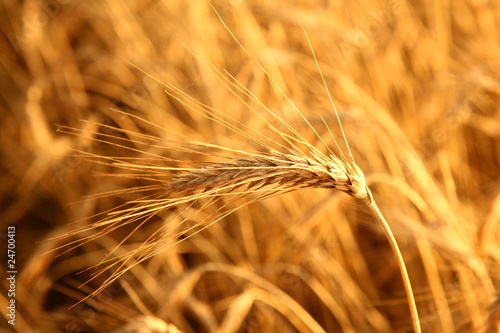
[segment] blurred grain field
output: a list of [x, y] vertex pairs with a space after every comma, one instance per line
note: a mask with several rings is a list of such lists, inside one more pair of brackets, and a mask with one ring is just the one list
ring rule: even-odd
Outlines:
[[[7, 324], [9, 280], [0, 282], [1, 332], [409, 332], [413, 329], [399, 270], [383, 232], [365, 207], [340, 191], [305, 189], [249, 203], [201, 232], [182, 234], [183, 241], [132, 268], [94, 297], [74, 305], [99, 287], [113, 271], [107, 270], [91, 280], [97, 264], [114, 248], [117, 256], [138, 247], [175, 212], [164, 210], [134, 232], [131, 225], [86, 243], [68, 253], [54, 249], [72, 240], [57, 237], [89, 223], [93, 216], [140, 197], [142, 193], [121, 191], [141, 183], [104, 164], [90, 161], [74, 150], [97, 155], [137, 158], [151, 152], [182, 160], [184, 154], [134, 143], [126, 133], [139, 133], [163, 140], [178, 140], [182, 137], [250, 152], [259, 148], [208, 116], [189, 108], [196, 100], [232, 118], [239, 124], [280, 141], [268, 127], [265, 111], [260, 118], [248, 110], [262, 107], [234, 87], [226, 87], [210, 67], [225, 71], [314, 145], [322, 144], [291, 104], [296, 105], [329, 146], [334, 144], [326, 123], [338, 141], [342, 141], [337, 121], [304, 33], [308, 35], [335, 102], [351, 148], [402, 249], [415, 293], [423, 332], [500, 332], [500, 3], [492, 0], [450, 1], [363, 0], [349, 1], [212, 1], [215, 11], [207, 1], [141, 1], [3, 0], [0, 5], [0, 109], [1, 277], [7, 269], [7, 227], [16, 226], [16, 326]], [[194, 99], [176, 99], [161, 82], [174, 86]], [[289, 98], [284, 97], [256, 63], [260, 63]], [[82, 130], [82, 135], [69, 135], [60, 130], [66, 126]], [[82, 199], [109, 190], [120, 195]], [[126, 148], [104, 143], [111, 135]], [[250, 55], [233, 39], [218, 15]]]

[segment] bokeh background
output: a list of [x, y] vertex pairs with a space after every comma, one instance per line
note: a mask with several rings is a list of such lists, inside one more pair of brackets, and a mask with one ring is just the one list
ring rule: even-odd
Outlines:
[[[214, 225], [134, 268], [92, 299], [74, 305], [102, 284], [109, 271], [81, 287], [94, 269], [78, 273], [96, 264], [127, 235], [127, 230], [107, 235], [66, 253], [56, 248], [72, 239], [57, 237], [92, 221], [92, 216], [140, 196], [137, 192], [82, 201], [85, 196], [135, 186], [135, 179], [110, 176], [119, 172], [73, 153], [77, 150], [102, 155], [141, 156], [141, 152], [118, 148], [102, 142], [112, 127], [178, 141], [180, 134], [195, 140], [250, 151], [263, 149], [167, 95], [163, 83], [170, 83], [194, 99], [223, 112], [242, 124], [279, 140], [262, 119], [248, 111], [248, 105], [259, 109], [234, 86], [225, 87], [207, 63], [230, 75], [313, 144], [322, 144], [289, 102], [293, 102], [329, 145], [334, 145], [324, 121], [341, 142], [337, 121], [304, 32], [308, 35], [341, 118], [351, 148], [402, 249], [414, 289], [424, 332], [499, 332], [500, 234], [500, 2], [492, 0], [448, 1], [406, 0], [242, 1], [196, 1], [139, 1], [5, 0], [0, 3], [0, 190], [1, 264], [6, 267], [7, 226], [16, 226], [16, 326], [0, 323], [1, 332], [381, 332], [411, 332], [411, 322], [399, 270], [382, 231], [364, 207], [343, 193], [326, 190], [303, 190], [249, 204]], [[118, 248], [126, 251], [139, 246], [170, 212], [163, 212]], [[5, 317], [9, 285], [3, 278], [0, 285], [0, 306]], [[140, 149], [182, 159], [183, 154], [141, 145]], [[60, 131], [66, 125], [88, 135], [68, 135]], [[220, 21], [218, 14], [244, 48], [247, 54]], [[278, 85], [272, 83], [258, 63], [260, 63]]]

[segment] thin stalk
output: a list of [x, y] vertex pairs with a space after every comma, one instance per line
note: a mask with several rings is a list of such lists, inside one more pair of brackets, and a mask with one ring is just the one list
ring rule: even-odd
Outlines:
[[409, 277], [403, 257], [396, 240], [389, 225], [372, 196], [371, 190], [367, 189], [368, 193], [368, 197], [365, 199], [368, 206], [377, 220], [382, 226], [389, 243], [393, 251], [396, 256], [403, 282], [406, 291], [407, 299], [409, 305], [413, 328], [415, 333], [421, 333], [420, 321], [414, 295]]

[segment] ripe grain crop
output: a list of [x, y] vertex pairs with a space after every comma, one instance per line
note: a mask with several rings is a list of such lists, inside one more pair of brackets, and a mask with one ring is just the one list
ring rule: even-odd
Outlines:
[[[212, 1], [190, 1], [146, 2], [27, 0], [22, 4], [3, 2], [0, 12], [2, 36], [0, 107], [2, 112], [0, 155], [1, 227], [17, 227], [16, 327], [0, 322], [0, 328], [22, 332], [131, 332], [136, 330], [198, 332], [404, 332], [421, 330], [425, 332], [498, 332], [499, 247], [499, 129], [498, 6], [492, 2], [328, 1]], [[0, 306], [9, 302], [5, 281], [0, 284]]]
[[[288, 152], [282, 153], [255, 139], [257, 143], [268, 150], [263, 154], [250, 153], [242, 151], [231, 151], [231, 155], [223, 155], [230, 150], [223, 147], [194, 142], [176, 142], [177, 149], [188, 150], [195, 146], [220, 151], [219, 156], [232, 162], [203, 162], [198, 164], [187, 161], [174, 161], [179, 165], [189, 166], [156, 166], [130, 161], [123, 161], [118, 157], [97, 156], [99, 158], [112, 161], [109, 165], [138, 173], [125, 173], [122, 177], [147, 180], [157, 178], [160, 184], [137, 189], [128, 189], [124, 191], [152, 191], [153, 194], [125, 203], [126, 208], [121, 207], [106, 214], [110, 215], [76, 232], [70, 232], [66, 237], [88, 232], [93, 229], [99, 229], [96, 233], [66, 244], [57, 249], [68, 247], [72, 249], [126, 225], [134, 224], [132, 233], [142, 227], [144, 223], [154, 217], [158, 212], [183, 205], [190, 207], [195, 203], [203, 201], [195, 214], [218, 201], [221, 196], [231, 196], [234, 202], [251, 193], [259, 193], [259, 199], [304, 188], [323, 188], [340, 190], [364, 202], [371, 210], [382, 227], [395, 254], [402, 276], [407, 295], [414, 331], [421, 331], [415, 299], [402, 254], [389, 225], [377, 205], [365, 181], [363, 173], [356, 164], [349, 149], [350, 160], [340, 151], [341, 157], [337, 157], [330, 150], [330, 156], [326, 155], [305, 140], [294, 128], [278, 115], [269, 109], [239, 82], [231, 82], [232, 77], [216, 69], [210, 62], [205, 66], [231, 91], [240, 90], [262, 107], [262, 111], [250, 109], [257, 116], [262, 116], [259, 112], [267, 113], [287, 128], [290, 134], [282, 132], [268, 123], [274, 131], [288, 143], [290, 147], [280, 146]], [[95, 291], [89, 297], [94, 296], [106, 288], [129, 269], [172, 245], [179, 242], [175, 240], [195, 227], [183, 228], [174, 235], [159, 228], [152, 233], [144, 243], [116, 262], [108, 265], [105, 269], [118, 265], [112, 275]], [[226, 29], [240, 47], [261, 69], [298, 114], [307, 122], [308, 121], [261, 64], [249, 53], [232, 33], [214, 7], [212, 7]], [[224, 205], [216, 211], [216, 215], [207, 217], [195, 223], [201, 231], [242, 206], [227, 211]], [[200, 107], [209, 114], [207, 116], [234, 131], [233, 124], [224, 117], [224, 113], [194, 101]], [[307, 34], [305, 35], [337, 118], [341, 122]], [[191, 99], [174, 86], [165, 85], [185, 98]], [[111, 250], [100, 263], [106, 263], [115, 250]], [[250, 139], [251, 135], [236, 129], [236, 133]], [[312, 125], [308, 124], [320, 141], [324, 142]], [[297, 143], [307, 148], [306, 154], [298, 148]], [[178, 227], [167, 224], [167, 228], [178, 229]], [[75, 129], [67, 128], [65, 133], [70, 133]], [[122, 245], [129, 236], [117, 245]], [[173, 162], [168, 157], [166, 162]], [[138, 141], [130, 139], [134, 144]], [[134, 136], [134, 133], [124, 133]]]

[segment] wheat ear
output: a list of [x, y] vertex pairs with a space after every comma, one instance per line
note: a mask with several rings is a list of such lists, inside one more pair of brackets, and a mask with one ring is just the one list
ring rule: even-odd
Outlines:
[[[332, 153], [328, 156], [322, 153], [308, 142], [285, 121], [270, 110], [244, 87], [232, 82], [213, 67], [208, 68], [218, 78], [233, 93], [233, 89], [241, 91], [287, 128], [292, 135], [284, 134], [268, 122], [271, 129], [282, 137], [292, 148], [273, 142], [288, 152], [285, 153], [272, 149], [269, 145], [234, 127], [231, 118], [218, 116], [218, 111], [191, 99], [195, 105], [186, 103], [174, 96], [171, 92], [167, 93], [192, 110], [201, 114], [199, 108], [209, 113], [213, 119], [267, 149], [267, 154], [236, 151], [219, 146], [193, 142], [188, 144], [204, 148], [215, 149], [231, 155], [220, 154], [225, 158], [230, 158], [230, 162], [188, 163], [188, 167], [143, 164], [118, 158], [98, 156], [112, 166], [139, 172], [135, 174], [129, 174], [125, 177], [151, 180], [155, 181], [156, 185], [126, 190], [128, 191], [153, 191], [153, 195], [134, 201], [128, 202], [129, 206], [112, 212], [108, 216], [89, 227], [73, 232], [76, 234], [97, 227], [102, 228], [101, 235], [116, 229], [123, 225], [149, 219], [161, 211], [185, 204], [190, 205], [199, 200], [208, 198], [208, 202], [203, 203], [199, 211], [226, 196], [233, 196], [233, 201], [251, 193], [256, 193], [258, 199], [303, 188], [329, 188], [339, 190], [364, 201], [382, 227], [396, 257], [407, 295], [414, 331], [420, 333], [421, 331], [418, 313], [410, 281], [402, 255], [391, 229], [373, 198], [361, 170], [356, 164], [349, 149], [350, 160], [341, 153], [340, 159]], [[160, 228], [156, 231], [138, 249], [117, 258], [122, 263], [116, 270], [93, 294], [104, 289], [131, 267], [157, 254], [172, 244], [157, 246], [173, 236]], [[222, 23], [245, 53], [253, 59], [324, 144], [321, 137], [268, 73], [239, 42], [225, 24], [219, 14], [215, 11]], [[242, 206], [231, 209], [225, 204], [209, 218], [202, 219], [199, 224], [206, 224], [201, 230], [216, 222]], [[93, 235], [65, 245], [72, 248], [93, 240], [100, 235]], [[166, 147], [184, 152], [201, 153], [197, 151], [184, 149], [178, 142]], [[152, 157], [164, 162], [178, 162], [183, 165], [186, 161], [176, 161], [154, 154]], [[151, 141], [150, 137], [113, 128], [129, 135], [137, 135], [140, 139]], [[189, 96], [167, 83], [166, 87], [190, 100]], [[306, 33], [313, 55], [326, 88], [324, 77]], [[306, 153], [296, 147], [296, 142], [308, 148]], [[109, 262], [109, 257], [118, 247], [109, 253], [100, 263]], [[338, 114], [329, 91], [326, 89], [337, 117]], [[103, 140], [104, 142], [124, 148], [124, 146]], [[261, 117], [260, 113], [249, 106], [250, 110]], [[189, 227], [176, 235], [193, 229]], [[141, 227], [143, 222], [139, 222], [136, 230]], [[146, 143], [129, 140], [134, 143]], [[165, 180], [166, 173], [170, 177]]]
[[303, 188], [325, 188], [338, 189], [358, 198], [367, 198], [368, 194], [364, 185], [362, 174], [350, 165], [346, 165], [334, 157], [327, 160], [326, 156], [313, 158], [291, 154], [280, 154], [275, 152], [267, 155], [259, 154], [252, 154], [245, 158], [234, 158], [232, 163], [215, 163], [209, 166], [202, 166], [173, 177], [172, 181], [166, 184], [166, 195], [179, 197], [191, 193], [202, 193], [206, 196], [212, 194], [219, 195], [223, 192], [230, 191], [241, 186], [246, 186], [245, 193], [251, 192], [274, 186], [278, 190], [292, 191]]
[[[235, 200], [253, 193], [259, 199], [300, 189], [311, 188], [324, 188], [340, 190], [364, 202], [370, 209], [384, 231], [398, 262], [406, 292], [415, 332], [420, 332], [419, 319], [411, 285], [401, 252], [388, 224], [373, 198], [361, 170], [353, 161], [349, 162], [344, 158], [340, 159], [333, 155], [327, 156], [306, 142], [301, 142], [308, 147], [308, 153], [290, 148], [285, 154], [270, 148], [267, 153], [252, 153], [232, 150], [218, 146], [192, 142], [188, 144], [199, 148], [192, 151], [198, 153], [204, 148], [219, 151], [219, 155], [224, 156], [229, 162], [196, 162], [176, 161], [184, 164], [188, 163], [187, 167], [168, 166], [173, 160], [155, 154], [145, 159], [143, 163], [140, 159], [129, 160], [116, 157], [88, 155], [93, 158], [98, 157], [101, 163], [133, 172], [123, 176], [131, 178], [153, 180], [157, 185], [150, 185], [145, 189], [154, 192], [156, 196], [129, 202], [125, 208], [115, 210], [106, 217], [90, 226], [73, 232], [74, 235], [95, 228], [102, 229], [99, 233], [65, 245], [73, 248], [95, 239], [103, 234], [127, 224], [135, 223], [142, 219], [148, 219], [160, 211], [186, 204], [191, 205], [201, 199], [209, 199], [209, 204], [228, 196]], [[120, 258], [122, 264], [95, 293], [103, 289], [131, 267], [157, 254], [173, 244], [157, 246], [173, 235], [167, 235], [157, 231], [139, 248]], [[198, 222], [204, 229], [240, 207], [236, 209], [217, 211], [219, 214]], [[126, 133], [130, 136], [134, 135], [144, 140], [129, 138], [128, 140], [137, 144], [148, 144], [144, 139], [151, 139], [138, 133]], [[159, 159], [161, 163], [153, 166], [150, 162], [151, 158]], [[173, 144], [165, 148], [179, 150], [177, 145]], [[107, 144], [120, 145], [103, 139]], [[114, 128], [117, 132], [127, 132], [122, 129]], [[192, 230], [192, 227], [179, 233]], [[114, 253], [113, 249], [107, 257]], [[124, 265], [128, 261], [129, 266]]]

